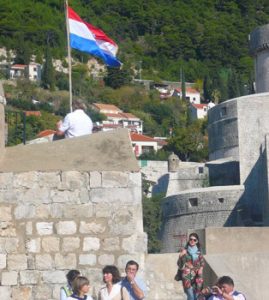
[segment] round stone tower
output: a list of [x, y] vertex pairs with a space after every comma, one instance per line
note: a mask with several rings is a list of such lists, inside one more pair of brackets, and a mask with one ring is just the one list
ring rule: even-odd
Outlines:
[[173, 153], [168, 157], [168, 172], [177, 172], [179, 167], [179, 164], [180, 160], [178, 156]]
[[256, 93], [269, 92], [269, 24], [256, 28], [250, 35], [250, 53], [254, 56], [255, 60], [255, 75], [256, 89]]

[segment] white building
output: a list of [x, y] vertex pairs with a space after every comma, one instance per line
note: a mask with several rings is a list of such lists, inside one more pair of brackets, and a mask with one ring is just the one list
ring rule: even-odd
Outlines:
[[143, 133], [143, 121], [134, 115], [130, 113], [125, 113], [116, 106], [115, 105], [98, 103], [94, 103], [92, 107], [99, 112], [103, 114], [107, 117], [107, 120], [105, 120], [99, 125], [99, 129], [103, 131], [113, 130], [117, 128], [127, 128], [132, 132]]
[[190, 106], [191, 119], [194, 120], [198, 119], [202, 119], [206, 117], [207, 116], [208, 108], [208, 104], [198, 104], [192, 103]]
[[135, 133], [131, 133], [130, 135], [133, 148], [136, 157], [138, 157], [142, 154], [152, 152], [152, 151], [156, 152], [158, 149], [158, 141], [151, 137], [140, 134]]
[[26, 78], [32, 81], [40, 81], [41, 79], [41, 65], [36, 63], [30, 63], [29, 65], [19, 64], [15, 64], [10, 67], [9, 71], [9, 75], [10, 79]]
[[[192, 87], [186, 87], [186, 100], [189, 100], [190, 103], [200, 104], [200, 92], [194, 88]], [[175, 88], [173, 96], [183, 97], [182, 96], [182, 89], [180, 88]]]

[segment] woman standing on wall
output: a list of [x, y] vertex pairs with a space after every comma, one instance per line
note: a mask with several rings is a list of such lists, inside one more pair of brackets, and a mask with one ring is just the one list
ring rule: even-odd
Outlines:
[[199, 242], [199, 236], [195, 233], [191, 233], [189, 236], [188, 242], [184, 249], [180, 250], [179, 254], [178, 265], [181, 271], [181, 277], [185, 294], [187, 295], [187, 300], [197, 300], [197, 298], [201, 292], [203, 284], [203, 274], [204, 260], [203, 256], [201, 252], [201, 246]]
[[100, 289], [98, 297], [98, 300], [130, 300], [129, 295], [127, 289], [121, 285], [121, 280], [119, 271], [116, 266], [110, 265], [106, 265], [102, 271], [103, 275], [103, 280], [106, 285], [106, 286]]

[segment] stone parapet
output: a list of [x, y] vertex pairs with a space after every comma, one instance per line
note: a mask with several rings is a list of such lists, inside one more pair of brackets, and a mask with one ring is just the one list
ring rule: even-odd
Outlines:
[[144, 269], [144, 255], [147, 251], [147, 238], [143, 231], [141, 193], [141, 174], [137, 172], [100, 171], [100, 172], [63, 171], [47, 172], [34, 171], [18, 173], [0, 173], [0, 276], [1, 284], [0, 291], [2, 299], [42, 299], [59, 299], [59, 289], [66, 281], [65, 275], [69, 269], [79, 269], [83, 274], [88, 275], [94, 289], [91, 291], [94, 297], [102, 284], [101, 275], [102, 268], [108, 264], [117, 264], [123, 272], [127, 259], [136, 259]]

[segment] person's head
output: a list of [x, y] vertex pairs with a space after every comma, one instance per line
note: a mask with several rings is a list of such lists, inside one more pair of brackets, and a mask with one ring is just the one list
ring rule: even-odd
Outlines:
[[104, 283], [110, 283], [114, 284], [120, 281], [121, 279], [119, 271], [117, 267], [113, 265], [108, 265], [104, 267], [102, 271], [103, 275], [103, 279]]
[[131, 260], [127, 262], [126, 265], [125, 270], [126, 274], [130, 273], [134, 275], [135, 276], [139, 268], [139, 264], [135, 261], [133, 260]]
[[199, 240], [199, 236], [195, 233], [191, 233], [189, 236], [188, 242], [187, 245], [193, 247], [193, 246], [197, 246], [198, 249], [202, 248], [201, 247]]
[[228, 276], [223, 276], [219, 278], [217, 284], [222, 291], [228, 294], [232, 292], [234, 289], [234, 283], [232, 278]]
[[86, 277], [82, 276], [78, 276], [73, 280], [72, 287], [74, 294], [78, 295], [78, 296], [87, 294], [89, 290], [89, 281]]
[[72, 106], [73, 110], [80, 109], [84, 110], [86, 109], [86, 105], [84, 103], [81, 99], [77, 99], [73, 101]]
[[75, 269], [71, 270], [67, 273], [66, 277], [69, 285], [72, 285], [73, 280], [78, 276], [80, 275], [80, 272], [77, 270], [73, 270]]

